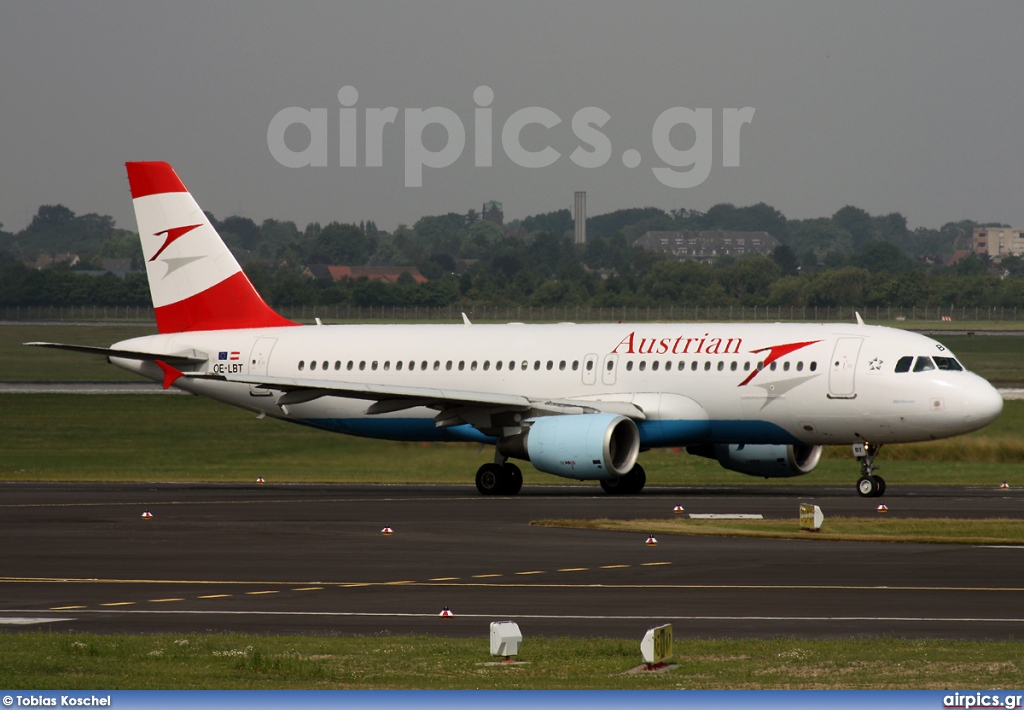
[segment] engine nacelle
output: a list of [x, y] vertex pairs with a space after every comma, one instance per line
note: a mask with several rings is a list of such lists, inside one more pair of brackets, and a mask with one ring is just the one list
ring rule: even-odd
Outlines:
[[822, 446], [792, 445], [745, 444], [712, 445], [686, 448], [689, 453], [715, 459], [726, 469], [749, 475], [770, 478], [792, 477], [806, 474], [812, 471], [820, 461]]
[[501, 440], [498, 445], [499, 451], [505, 455], [530, 461], [539, 470], [564, 477], [582, 480], [608, 479], [620, 477], [632, 470], [638, 458], [640, 439], [636, 423], [623, 415], [601, 414], [555, 415], [533, 419], [528, 430], [516, 436]]

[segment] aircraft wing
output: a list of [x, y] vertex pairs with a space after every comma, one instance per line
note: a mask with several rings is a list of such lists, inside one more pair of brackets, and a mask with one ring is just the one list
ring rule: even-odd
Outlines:
[[22, 345], [33, 346], [102, 355], [108, 357], [115, 357], [127, 359], [153, 361], [160, 360], [172, 364], [196, 364], [208, 361], [208, 356], [195, 350], [191, 350], [170, 354], [126, 350], [92, 346], [44, 342], [29, 342]]
[[[314, 379], [205, 374], [197, 377], [218, 379], [252, 385], [264, 389], [282, 391], [276, 400], [277, 404], [285, 406], [311, 401], [326, 396], [333, 396], [373, 401], [366, 410], [366, 414], [383, 414], [421, 406], [441, 410], [436, 420], [440, 426], [479, 421], [482, 415], [492, 416], [501, 412], [535, 412], [549, 414], [576, 414], [602, 412], [617, 413], [636, 419], [645, 419], [643, 411], [628, 401], [588, 401], [530, 397], [522, 395], [409, 386], [402, 386]], [[196, 377], [191, 373], [184, 373], [184, 377]]]

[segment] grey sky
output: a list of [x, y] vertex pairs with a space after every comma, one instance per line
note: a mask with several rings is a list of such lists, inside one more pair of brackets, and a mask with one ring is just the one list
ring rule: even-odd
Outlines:
[[[791, 218], [825, 216], [850, 203], [875, 214], [900, 211], [917, 227], [968, 218], [1024, 226], [1024, 89], [1024, 3], [1012, 2], [569, 2], [522, 0], [507, 3], [353, 0], [342, 2], [51, 2], [8, 0], [0, 11], [0, 220], [9, 231], [23, 228], [41, 203], [63, 203], [77, 212], [111, 213], [122, 227], [135, 228], [123, 165], [125, 160], [165, 160], [172, 163], [204, 208], [223, 218], [231, 214], [309, 222], [374, 220], [386, 230], [426, 215], [477, 209], [490, 198], [504, 202], [506, 219], [571, 207], [574, 190], [587, 190], [590, 215], [636, 205], [705, 210], [717, 202], [769, 203]], [[660, 184], [650, 169], [663, 165], [652, 149], [651, 127], [659, 114], [674, 106], [714, 109], [714, 161], [709, 177], [700, 186], [680, 190]], [[466, 127], [466, 149], [451, 167], [425, 170], [423, 187], [404, 186], [402, 110], [436, 106], [454, 110]], [[329, 109], [329, 166], [289, 169], [277, 163], [267, 148], [267, 125], [279, 110], [292, 106]], [[557, 127], [527, 126], [521, 140], [532, 151], [550, 145], [562, 155], [552, 166], [534, 169], [517, 166], [502, 151], [501, 126], [514, 111], [534, 105], [550, 109], [563, 120]], [[580, 142], [570, 127], [573, 114], [586, 106], [599, 106], [612, 116], [601, 130], [613, 147], [608, 164], [587, 170], [568, 159]], [[358, 88], [360, 167], [338, 167], [338, 90], [347, 84]], [[363, 108], [398, 107], [399, 119], [384, 134], [384, 167], [365, 167], [362, 152]], [[474, 90], [482, 84], [493, 89], [493, 167], [474, 167]], [[722, 167], [721, 134], [722, 109], [755, 107], [755, 119], [741, 130], [740, 167]], [[673, 144], [684, 150], [694, 138], [685, 126], [671, 132]], [[641, 152], [641, 166], [627, 169], [620, 158], [627, 148]], [[440, 128], [426, 132], [427, 145], [438, 149], [445, 141]]]

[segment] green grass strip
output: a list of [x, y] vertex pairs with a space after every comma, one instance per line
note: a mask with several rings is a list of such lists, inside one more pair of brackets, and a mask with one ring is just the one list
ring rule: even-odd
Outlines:
[[675, 668], [660, 673], [630, 672], [640, 664], [640, 628], [636, 640], [555, 638], [537, 636], [528, 624], [521, 624], [524, 636], [517, 665], [489, 665], [487, 625], [482, 623], [479, 638], [457, 639], [428, 636], [342, 637], [275, 637], [244, 635], [100, 635], [33, 632], [0, 635], [0, 686], [11, 690], [132, 689], [623, 689], [937, 689], [961, 687], [1012, 688], [1024, 687], [1024, 642], [975, 642], [940, 640], [905, 640], [892, 638], [821, 640], [770, 639], [694, 640], [681, 638], [678, 625], [673, 646]]
[[731, 520], [649, 519], [627, 520], [596, 519], [592, 520], [555, 519], [534, 521], [533, 525], [552, 527], [622, 531], [660, 535], [672, 534], [759, 538], [904, 543], [987, 545], [1024, 545], [1024, 520], [1005, 519], [891, 518], [881, 512], [877, 518], [852, 518], [836, 517], [826, 518], [821, 529], [816, 531], [802, 530], [796, 517], [791, 520]]

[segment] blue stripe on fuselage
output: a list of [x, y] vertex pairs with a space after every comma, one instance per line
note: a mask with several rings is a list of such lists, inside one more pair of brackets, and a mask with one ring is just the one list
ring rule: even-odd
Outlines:
[[[682, 420], [647, 420], [637, 422], [642, 448], [653, 448], [691, 445], [700, 443], [797, 444], [801, 442], [780, 426], [766, 421], [732, 420], [704, 421]], [[435, 427], [433, 420], [420, 418], [392, 418], [382, 419], [360, 418], [331, 418], [321, 419], [291, 420], [316, 428], [362, 437], [403, 441], [470, 442], [488, 444], [496, 443], [495, 437], [487, 436], [468, 424], [450, 427]]]

